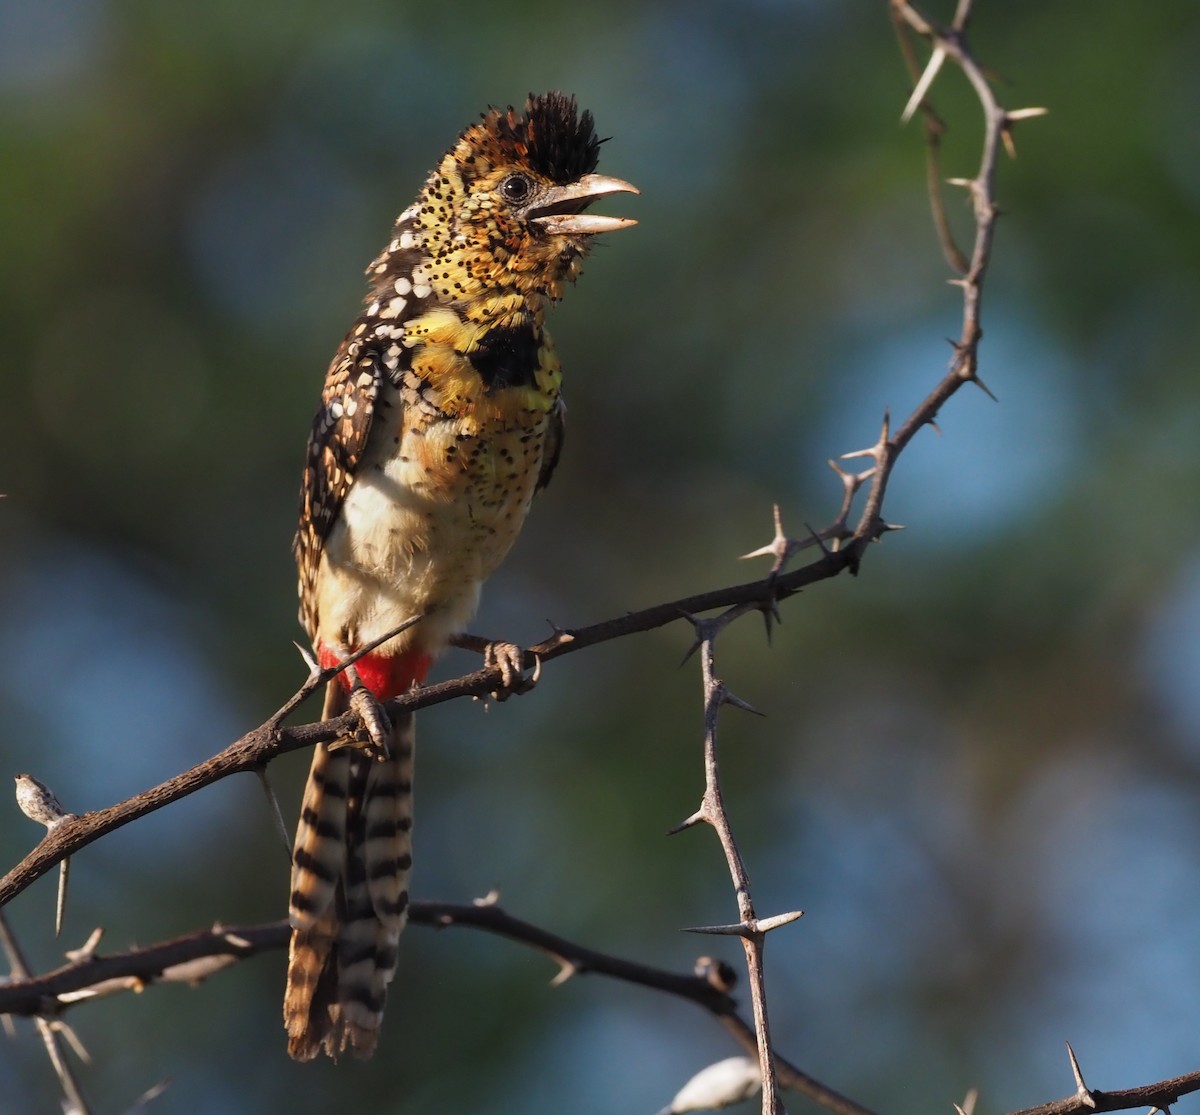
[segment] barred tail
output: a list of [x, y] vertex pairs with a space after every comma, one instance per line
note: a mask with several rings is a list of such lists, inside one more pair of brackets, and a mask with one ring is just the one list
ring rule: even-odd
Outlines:
[[[284, 1013], [291, 1057], [310, 1061], [322, 1048], [334, 1059], [349, 1048], [358, 1057], [367, 1058], [374, 1052], [388, 986], [396, 968], [398, 939], [407, 919], [409, 877], [411, 866], [412, 780], [414, 737], [412, 714], [402, 714], [393, 727], [389, 758], [377, 761], [350, 746], [331, 751], [322, 745], [316, 749], [304, 797], [293, 857], [290, 921], [293, 926]], [[335, 679], [326, 692], [325, 719], [335, 716], [345, 709], [345, 692]]]

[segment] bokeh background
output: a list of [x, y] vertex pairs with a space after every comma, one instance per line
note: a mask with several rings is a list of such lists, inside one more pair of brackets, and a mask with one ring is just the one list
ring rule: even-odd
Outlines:
[[[608, 136], [601, 168], [639, 184], [638, 229], [609, 238], [553, 318], [571, 406], [565, 461], [487, 597], [475, 629], [519, 641], [750, 576], [737, 556], [767, 541], [774, 500], [794, 530], [830, 520], [840, 495], [825, 459], [872, 443], [885, 407], [906, 414], [945, 370], [960, 311], [928, 219], [920, 128], [897, 123], [909, 86], [881, 1], [713, 3], [163, 3], [158, 0], [0, 0], [0, 492], [0, 770], [38, 775], [76, 812], [109, 805], [211, 755], [277, 708], [302, 680], [289, 545], [304, 441], [326, 363], [358, 307], [363, 269], [439, 154], [482, 108], [550, 87], [575, 91]], [[977, 1085], [987, 1112], [1034, 1104], [1072, 1091], [1063, 1039], [1071, 1039], [1095, 1088], [1127, 1087], [1200, 1067], [1200, 160], [1200, 11], [1192, 0], [979, 0], [973, 40], [1009, 107], [1046, 104], [1052, 115], [1019, 129], [1019, 159], [1000, 168], [1001, 221], [987, 295], [981, 373], [1000, 401], [963, 391], [901, 459], [886, 510], [909, 529], [871, 550], [863, 571], [793, 599], [770, 649], [754, 616], [721, 639], [719, 669], [767, 717], [727, 716], [722, 755], [731, 812], [764, 914], [803, 906], [806, 918], [770, 939], [771, 1012], [779, 1045], [807, 1071], [889, 1115], [945, 1109]], [[688, 1004], [591, 977], [551, 989], [552, 965], [526, 949], [470, 931], [408, 933], [379, 1054], [368, 1065], [289, 1064], [279, 1021], [284, 956], [264, 955], [193, 989], [165, 987], [70, 1012], [95, 1061], [81, 1075], [98, 1112], [121, 1112], [158, 1079], [173, 1081], [151, 1110], [211, 1113], [294, 1111], [652, 1113], [700, 1066], [734, 1052], [717, 1026]], [[732, 919], [735, 903], [712, 833], [662, 834], [695, 807], [702, 786], [700, 682], [683, 625], [554, 662], [534, 695], [489, 709], [462, 701], [420, 717], [416, 897], [466, 901], [497, 887], [508, 910], [593, 947], [684, 971], [709, 944], [678, 929]], [[54, 880], [42, 880], [6, 910], [36, 968], [53, 967], [98, 924], [113, 950], [211, 925], [275, 920], [285, 912], [288, 867], [258, 786], [247, 778], [226, 781], [115, 834], [77, 856], [65, 938], [51, 939]], [[0, 1040], [0, 1092], [6, 1112], [57, 1111], [56, 1088], [34, 1030]], [[980, 115], [959, 75], [948, 72], [935, 97], [950, 124], [945, 173], [973, 173]], [[19, 861], [39, 832], [12, 808], [0, 811], [4, 865]], [[293, 754], [271, 769], [293, 817], [307, 759]], [[439, 676], [474, 667], [456, 654]]]

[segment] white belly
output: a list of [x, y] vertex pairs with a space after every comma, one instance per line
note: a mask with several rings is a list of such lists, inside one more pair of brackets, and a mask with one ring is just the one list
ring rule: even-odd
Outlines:
[[348, 650], [379, 637], [413, 617], [423, 616], [422, 622], [380, 650], [387, 655], [418, 647], [436, 655], [453, 635], [463, 631], [477, 608], [481, 586], [512, 546], [532, 499], [537, 468], [515, 479], [494, 467], [503, 454], [478, 455], [469, 471], [458, 468], [431, 471], [428, 452], [424, 464], [414, 454], [398, 455], [382, 464], [361, 469], [343, 504], [340, 518], [325, 543], [320, 574], [318, 641]]

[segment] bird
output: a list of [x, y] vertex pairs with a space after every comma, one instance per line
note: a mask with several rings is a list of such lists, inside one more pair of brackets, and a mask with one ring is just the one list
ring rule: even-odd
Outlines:
[[[409, 902], [414, 734], [411, 712], [389, 720], [379, 704], [423, 683], [434, 658], [465, 629], [476, 609], [482, 584], [509, 552], [536, 493], [549, 482], [563, 445], [564, 413], [559, 359], [544, 323], [547, 308], [576, 279], [595, 236], [634, 225], [635, 220], [586, 212], [601, 196], [640, 192], [628, 182], [596, 173], [600, 146], [591, 112], [580, 112], [575, 97], [555, 91], [528, 97], [522, 109], [491, 107], [459, 135], [394, 225], [390, 242], [368, 267], [365, 304], [330, 364], [307, 444], [295, 541], [302, 623], [321, 669], [333, 668], [383, 638], [325, 686], [324, 719], [357, 709], [368, 731], [315, 748], [293, 849], [289, 914], [291, 934], [284, 1014], [289, 1054], [299, 1061], [374, 1053]], [[489, 653], [509, 681], [522, 654], [509, 644], [492, 644]]]

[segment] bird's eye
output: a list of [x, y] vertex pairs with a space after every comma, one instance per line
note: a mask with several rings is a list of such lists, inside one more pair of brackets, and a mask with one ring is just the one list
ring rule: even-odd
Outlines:
[[529, 197], [533, 189], [533, 184], [529, 178], [519, 173], [508, 176], [500, 185], [500, 193], [506, 202], [513, 204], [521, 203]]

